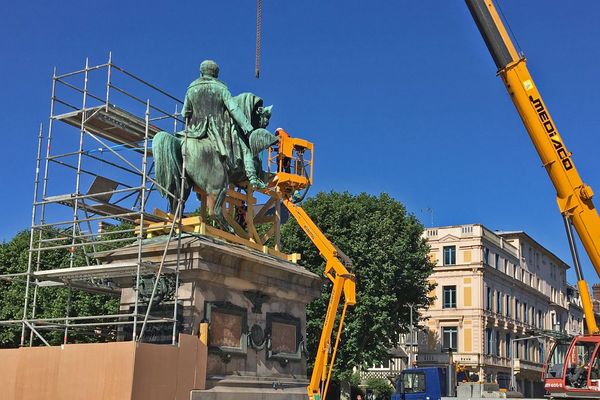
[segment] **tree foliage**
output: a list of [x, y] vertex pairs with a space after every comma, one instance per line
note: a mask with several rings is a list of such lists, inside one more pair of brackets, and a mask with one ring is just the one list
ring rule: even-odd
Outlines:
[[[302, 206], [329, 239], [353, 260], [353, 272], [356, 276], [357, 304], [349, 310], [342, 334], [341, 343], [336, 360], [335, 375], [339, 378], [349, 377], [353, 367], [369, 366], [385, 360], [389, 349], [398, 344], [399, 334], [408, 330], [409, 320], [409, 308], [405, 305], [425, 306], [429, 304], [428, 294], [432, 288], [427, 280], [434, 267], [428, 257], [429, 247], [422, 238], [423, 226], [413, 215], [407, 213], [403, 205], [386, 194], [375, 196], [366, 194], [352, 195], [348, 193], [320, 193], [304, 202]], [[307, 307], [307, 345], [310, 361], [314, 359], [332, 286], [323, 274], [325, 263], [314, 246], [294, 220], [290, 219], [282, 228], [282, 243], [285, 251], [302, 253], [301, 265], [322, 276], [324, 284], [320, 296]]]
[[394, 389], [391, 385], [389, 380], [381, 378], [374, 377], [367, 379], [366, 384], [367, 388], [373, 391], [376, 399], [390, 399]]
[[[36, 310], [36, 318], [58, 318], [65, 317], [66, 313], [71, 317], [110, 314], [116, 313], [118, 309], [118, 299], [109, 296], [92, 294], [63, 287], [50, 287], [37, 289]], [[8, 242], [0, 244], [0, 274], [16, 274], [26, 272], [28, 268], [30, 231], [21, 231]], [[20, 320], [23, 316], [25, 293], [25, 275], [7, 280], [0, 280], [0, 320]], [[67, 249], [44, 250], [41, 254], [40, 265], [41, 269], [62, 268], [69, 266], [71, 255], [75, 266], [85, 265], [85, 259], [79, 250], [72, 255]], [[0, 347], [15, 347], [19, 345], [21, 333], [21, 325], [0, 326]], [[69, 334], [69, 342], [92, 342], [104, 340], [93, 327], [84, 329], [71, 330]], [[59, 329], [49, 331], [43, 330], [44, 338], [51, 344], [62, 344], [64, 331]], [[31, 285], [28, 297], [30, 306], [28, 316], [32, 318], [31, 309], [34, 293], [33, 285]], [[34, 344], [40, 344], [39, 340], [34, 336]], [[37, 257], [37, 253], [33, 252], [31, 257]], [[33, 266], [38, 261], [34, 258]]]

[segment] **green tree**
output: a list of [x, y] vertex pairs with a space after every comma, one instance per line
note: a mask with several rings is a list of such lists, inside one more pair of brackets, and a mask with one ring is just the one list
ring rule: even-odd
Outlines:
[[[0, 274], [18, 274], [26, 271], [28, 262], [29, 236], [27, 232], [19, 232], [11, 241], [0, 244]], [[24, 285], [20, 282], [23, 278], [16, 276], [4, 280], [0, 280], [0, 320], [21, 319], [23, 311], [24, 289]], [[19, 344], [21, 327], [13, 324], [6, 326], [0, 326], [0, 347], [14, 347]]]
[[[92, 294], [77, 290], [72, 290], [62, 287], [51, 287], [38, 289], [36, 305], [36, 317], [43, 318], [64, 317], [67, 310], [67, 306], [70, 302], [69, 316], [113, 314], [118, 311], [118, 299], [109, 296]], [[0, 244], [0, 274], [16, 274], [26, 272], [28, 264], [30, 231], [21, 231], [8, 242]], [[0, 320], [20, 320], [23, 315], [23, 309], [25, 294], [25, 275], [5, 280], [0, 280]], [[40, 265], [42, 269], [61, 268], [69, 265], [71, 254], [67, 249], [55, 249], [42, 252]], [[21, 325], [0, 326], [0, 347], [16, 347], [20, 344]], [[69, 337], [69, 342], [92, 342], [104, 340], [96, 334], [94, 327], [70, 330]], [[61, 344], [63, 337], [63, 329], [48, 331], [44, 330], [44, 338], [51, 344]], [[78, 250], [74, 255], [75, 266], [84, 265], [85, 261], [82, 253]], [[30, 306], [33, 299], [33, 284], [29, 293]], [[40, 341], [35, 338], [33, 342], [39, 345]], [[31, 306], [28, 314], [31, 316]], [[33, 253], [34, 258], [38, 253]]]
[[[368, 366], [386, 359], [388, 350], [398, 344], [399, 334], [408, 331], [409, 319], [409, 308], [405, 305], [427, 306], [430, 301], [428, 294], [433, 287], [427, 281], [434, 268], [428, 257], [429, 247], [422, 238], [423, 226], [413, 215], [407, 213], [403, 205], [386, 194], [375, 196], [366, 194], [352, 195], [348, 193], [320, 193], [304, 202], [303, 207], [328, 238], [352, 259], [357, 289], [357, 304], [348, 311], [334, 370], [335, 378], [346, 380], [351, 374], [352, 368]], [[290, 219], [282, 228], [282, 243], [285, 250], [302, 253], [301, 265], [322, 276], [324, 283], [320, 297], [307, 306], [307, 345], [310, 361], [314, 359], [332, 286], [322, 273], [325, 264], [318, 251], [294, 220]]]
[[394, 390], [389, 381], [389, 380], [381, 378], [372, 377], [372, 378], [367, 379], [366, 384], [367, 388], [372, 390], [374, 394], [377, 399], [387, 399], [391, 398], [391, 396]]

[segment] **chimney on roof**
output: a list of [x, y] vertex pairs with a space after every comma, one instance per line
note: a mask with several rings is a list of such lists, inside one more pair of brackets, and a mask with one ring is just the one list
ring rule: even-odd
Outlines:
[[596, 283], [597, 284], [593, 284], [592, 289], [592, 295], [593, 299], [598, 300], [600, 300], [600, 284]]
[[592, 285], [592, 304], [594, 313], [596, 314], [600, 313], [600, 284], [597, 283]]

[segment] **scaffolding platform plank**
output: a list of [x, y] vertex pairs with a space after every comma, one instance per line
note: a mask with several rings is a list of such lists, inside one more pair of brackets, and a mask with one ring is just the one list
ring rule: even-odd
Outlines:
[[[136, 148], [140, 146], [140, 142], [144, 140], [145, 134], [146, 124], [145, 120], [115, 106], [108, 106], [102, 105], [82, 110], [78, 110], [54, 116], [55, 118], [75, 127], [81, 128], [82, 116], [85, 120], [84, 125], [85, 130], [100, 137], [131, 148]], [[151, 138], [162, 129], [153, 125], [149, 125], [149, 137]]]
[[[33, 273], [34, 277], [41, 280], [64, 281], [73, 281], [89, 279], [129, 277], [137, 275], [138, 263], [126, 262], [116, 262], [115, 263], [87, 266], [55, 269], [39, 271]], [[147, 262], [140, 263], [140, 275], [155, 274], [159, 267], [159, 263]], [[162, 273], [169, 273], [169, 269], [164, 269]]]
[[[91, 185], [84, 197], [80, 197], [80, 201], [77, 203], [78, 208], [90, 213], [129, 222], [136, 223], [140, 218], [142, 214], [144, 215], [144, 220], [152, 222], [159, 222], [164, 219], [151, 213], [143, 213], [141, 211], [124, 207], [116, 203], [110, 202], [115, 192], [120, 184], [117, 182], [102, 176], [97, 175]], [[78, 197], [75, 193], [64, 194], [46, 197], [43, 201], [74, 207], [75, 201]], [[129, 190], [135, 190], [134, 187]]]
[[[95, 215], [99, 215], [117, 220], [135, 223], [139, 222], [142, 213], [144, 216], [144, 220], [152, 223], [164, 222], [164, 219], [154, 214], [146, 212], [143, 213], [137, 210], [133, 210], [116, 204], [100, 202], [90, 204], [84, 201], [79, 201], [77, 207], [81, 210], [88, 212]], [[65, 195], [52, 196], [45, 198], [46, 202], [59, 204], [70, 207], [74, 207], [76, 195], [74, 194], [67, 194]]]
[[[79, 204], [78, 207], [87, 209], [85, 210], [97, 215], [101, 215], [109, 217], [113, 216], [115, 219], [127, 221], [133, 223], [137, 223], [140, 219], [141, 212], [134, 215], [122, 215], [123, 214], [135, 212], [131, 210], [114, 204], [104, 203], [98, 203], [100, 204], [83, 205]], [[162, 219], [150, 213], [143, 213], [145, 220], [157, 223], [163, 220]], [[121, 214], [122, 216], [117, 216]]]
[[90, 293], [110, 295], [115, 296], [119, 296], [121, 293], [121, 288], [116, 285], [100, 284], [95, 283], [88, 280], [84, 281], [74, 281], [64, 282], [56, 280], [46, 280], [44, 281], [39, 281], [35, 283], [38, 287], [71, 287]]

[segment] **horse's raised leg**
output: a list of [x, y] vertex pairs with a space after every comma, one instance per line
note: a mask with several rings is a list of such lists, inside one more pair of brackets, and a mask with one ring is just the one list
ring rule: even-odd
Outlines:
[[214, 193], [210, 193], [206, 195], [206, 199], [207, 205], [206, 203], [207, 211], [209, 216], [214, 216], [214, 212], [216, 199], [216, 194]]
[[223, 211], [222, 207], [226, 194], [227, 190], [225, 189], [217, 192], [214, 192], [207, 194], [206, 198], [208, 215], [212, 217], [219, 226], [222, 229], [231, 233], [235, 233], [226, 221], [223, 215]]

